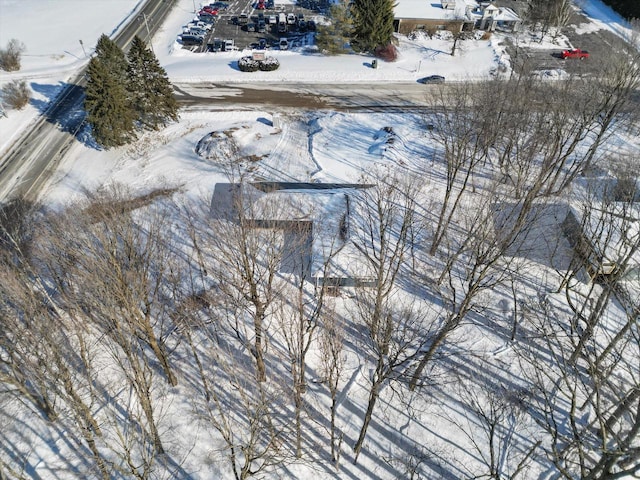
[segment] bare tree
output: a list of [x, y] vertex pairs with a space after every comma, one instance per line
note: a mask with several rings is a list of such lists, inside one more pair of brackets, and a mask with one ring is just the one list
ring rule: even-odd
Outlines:
[[7, 71], [16, 71], [20, 70], [22, 53], [27, 49], [24, 43], [16, 39], [10, 39], [5, 49], [0, 49], [0, 69]]
[[570, 18], [572, 11], [572, 4], [570, 0], [531, 0], [528, 5], [528, 9], [526, 13], [526, 20], [535, 28], [540, 29], [542, 35], [540, 43], [550, 29], [555, 29], [558, 35], [562, 28], [566, 26]]
[[168, 342], [175, 327], [171, 321], [172, 301], [167, 294], [175, 292], [175, 282], [179, 282], [184, 266], [179, 263], [180, 257], [176, 255], [170, 236], [170, 214], [162, 207], [148, 208], [143, 215], [138, 216], [132, 211], [149, 202], [143, 198], [136, 199], [116, 188], [99, 194], [80, 207], [80, 212], [68, 217], [59, 217], [58, 224], [51, 223], [51, 249], [57, 249], [56, 257], [61, 266], [50, 264], [50, 275], [56, 283], [56, 287], [70, 307], [83, 316], [90, 319], [114, 340], [123, 342], [123, 348], [133, 347], [130, 342], [129, 335], [142, 344], [141, 354], [148, 348], [157, 360], [169, 384], [175, 386], [178, 381], [170, 363]]
[[[324, 315], [322, 314], [327, 290], [323, 288], [318, 288], [315, 296], [305, 275], [294, 276], [289, 286], [285, 286], [281, 292], [281, 297], [276, 307], [277, 315], [278, 331], [282, 337], [290, 369], [295, 416], [296, 449], [296, 457], [300, 458], [302, 454], [302, 430], [303, 396], [306, 390], [307, 355], [316, 338], [316, 332]], [[288, 248], [298, 250], [307, 243], [303, 241], [297, 242], [288, 243]], [[302, 228], [303, 237], [306, 230], [311, 228], [310, 221], [293, 228]], [[323, 278], [326, 278], [328, 262], [331, 258], [330, 253], [324, 262], [325, 266]], [[301, 252], [300, 261], [305, 258], [308, 252]], [[302, 264], [297, 270], [303, 269]]]
[[[640, 400], [637, 362], [640, 346], [637, 324], [616, 348], [596, 365], [595, 361], [606, 346], [606, 329], [599, 330], [588, 343], [577, 365], [569, 360], [580, 332], [573, 326], [569, 315], [554, 301], [541, 297], [535, 309], [528, 311], [527, 320], [532, 336], [519, 346], [524, 360], [529, 366], [524, 369], [535, 390], [531, 398], [534, 417], [549, 434], [543, 445], [561, 478], [573, 479], [577, 477], [590, 480], [627, 478], [640, 470], [640, 452], [637, 447], [637, 441], [640, 436]], [[614, 324], [622, 321], [614, 316], [609, 318]]]
[[236, 480], [244, 480], [273, 470], [291, 460], [284, 445], [289, 436], [290, 428], [276, 414], [276, 410], [282, 403], [281, 398], [282, 394], [274, 385], [258, 381], [254, 375], [247, 375], [246, 364], [232, 352], [219, 347], [211, 356], [215, 363], [210, 365], [211, 395], [210, 401], [198, 406], [198, 412], [202, 419], [219, 433], [224, 443], [226, 459]]
[[415, 226], [416, 198], [419, 187], [414, 180], [399, 173], [378, 172], [375, 186], [363, 192], [361, 202], [357, 202], [361, 224], [354, 228], [354, 244], [366, 260], [360, 269], [370, 278], [370, 286], [356, 288], [353, 316], [364, 329], [366, 336], [363, 340], [367, 355], [374, 365], [368, 402], [359, 436], [354, 446], [356, 462], [363, 445], [383, 383], [398, 377], [416, 353], [424, 339], [423, 326], [428, 310], [421, 311], [412, 301], [403, 301], [397, 293], [401, 272], [407, 273], [403, 280], [408, 281], [409, 240], [411, 231]]
[[322, 314], [322, 328], [319, 337], [322, 376], [326, 383], [331, 397], [330, 433], [331, 455], [332, 460], [337, 467], [340, 457], [342, 438], [342, 433], [337, 431], [336, 416], [338, 405], [338, 395], [340, 391], [340, 385], [344, 372], [345, 365], [344, 348], [345, 335], [344, 322], [332, 308], [325, 304]]
[[527, 218], [519, 207], [507, 206], [501, 213], [498, 206], [500, 197], [487, 196], [492, 200], [475, 200], [473, 206], [467, 206], [468, 217], [459, 217], [459, 226], [462, 230], [449, 240], [450, 252], [445, 261], [439, 281], [439, 295], [445, 307], [444, 314], [428, 342], [429, 346], [421, 355], [410, 381], [411, 390], [415, 389], [421, 381], [422, 373], [443, 343], [461, 324], [471, 310], [480, 306], [482, 293], [502, 283], [508, 275], [509, 258], [504, 256], [505, 252], [512, 248], [523, 234]]
[[461, 379], [458, 384], [459, 388], [459, 397], [464, 407], [461, 412], [465, 419], [461, 421], [452, 417], [450, 412], [444, 412], [446, 416], [468, 439], [484, 465], [486, 470], [474, 473], [473, 478], [487, 478], [495, 480], [525, 478], [534, 453], [541, 441], [533, 442], [531, 446], [523, 447], [527, 430], [526, 421], [526, 392], [522, 390], [511, 391], [500, 385], [476, 385]]
[[438, 114], [434, 115], [432, 132], [442, 148], [446, 170], [445, 189], [429, 254], [434, 255], [445, 236], [448, 227], [453, 220], [468, 187], [472, 186], [473, 176], [487, 160], [487, 147], [491, 142], [495, 128], [495, 120], [480, 108], [476, 108], [476, 104], [483, 104], [482, 97], [487, 89], [487, 85], [465, 83], [452, 88], [438, 89], [433, 96]]
[[2, 103], [13, 109], [20, 110], [24, 108], [28, 104], [30, 97], [30, 92], [26, 82], [22, 80], [15, 79], [1, 87], [2, 97], [0, 101]]
[[[211, 277], [219, 294], [218, 300], [235, 331], [236, 338], [250, 351], [256, 362], [256, 376], [261, 382], [266, 380], [265, 350], [268, 336], [268, 324], [273, 313], [273, 304], [285, 282], [278, 274], [286, 251], [284, 228], [291, 224], [282, 218], [287, 206], [286, 201], [276, 196], [267, 198], [264, 193], [247, 184], [231, 182], [226, 202], [229, 209], [224, 212], [203, 213], [203, 224], [192, 230], [195, 249], [203, 267]], [[252, 332], [246, 330], [246, 319], [251, 319]]]

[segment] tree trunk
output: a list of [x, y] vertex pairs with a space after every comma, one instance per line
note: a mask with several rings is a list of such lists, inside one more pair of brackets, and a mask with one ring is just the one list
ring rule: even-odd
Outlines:
[[[433, 357], [436, 351], [444, 340], [449, 332], [458, 322], [448, 321], [440, 330], [434, 339], [428, 350], [423, 356], [410, 381], [409, 387], [411, 391], [414, 391], [419, 381], [424, 369]], [[454, 318], [458, 318], [457, 314]]]
[[254, 350], [253, 354], [256, 361], [256, 377], [259, 382], [263, 382], [266, 381], [266, 369], [264, 361], [263, 342], [263, 331], [262, 314], [256, 314], [254, 318], [254, 327], [255, 337]]
[[377, 371], [374, 375], [374, 382], [370, 391], [369, 399], [367, 409], [364, 417], [364, 421], [357, 441], [354, 447], [355, 458], [354, 459], [354, 465], [357, 461], [365, 439], [368, 427], [372, 418], [372, 414], [379, 395], [379, 391], [381, 384], [380, 376]]

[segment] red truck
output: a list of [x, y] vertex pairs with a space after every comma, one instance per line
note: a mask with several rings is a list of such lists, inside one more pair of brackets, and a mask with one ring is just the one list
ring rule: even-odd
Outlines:
[[562, 59], [572, 58], [576, 58], [581, 59], [589, 58], [589, 52], [585, 50], [577, 49], [569, 49], [567, 50], [562, 50], [561, 55]]

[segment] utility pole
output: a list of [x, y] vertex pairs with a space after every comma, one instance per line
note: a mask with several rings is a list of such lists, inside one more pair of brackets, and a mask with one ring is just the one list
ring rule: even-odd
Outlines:
[[79, 42], [82, 48], [85, 58], [87, 57], [86, 51], [84, 47], [83, 41], [80, 38]]

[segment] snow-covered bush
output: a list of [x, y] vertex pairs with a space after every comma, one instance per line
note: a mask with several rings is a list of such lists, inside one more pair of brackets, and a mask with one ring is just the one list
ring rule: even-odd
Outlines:
[[238, 60], [238, 66], [241, 71], [246, 72], [254, 72], [259, 70], [264, 71], [273, 71], [279, 68], [279, 62], [276, 58], [272, 57], [268, 57], [263, 60], [256, 60], [249, 56], [245, 56]]
[[241, 57], [238, 61], [238, 68], [243, 72], [253, 72], [258, 71], [260, 67], [259, 62], [250, 57], [251, 56]]
[[274, 57], [266, 57], [265, 60], [259, 62], [259, 69], [262, 71], [273, 71], [279, 68], [279, 61]]

